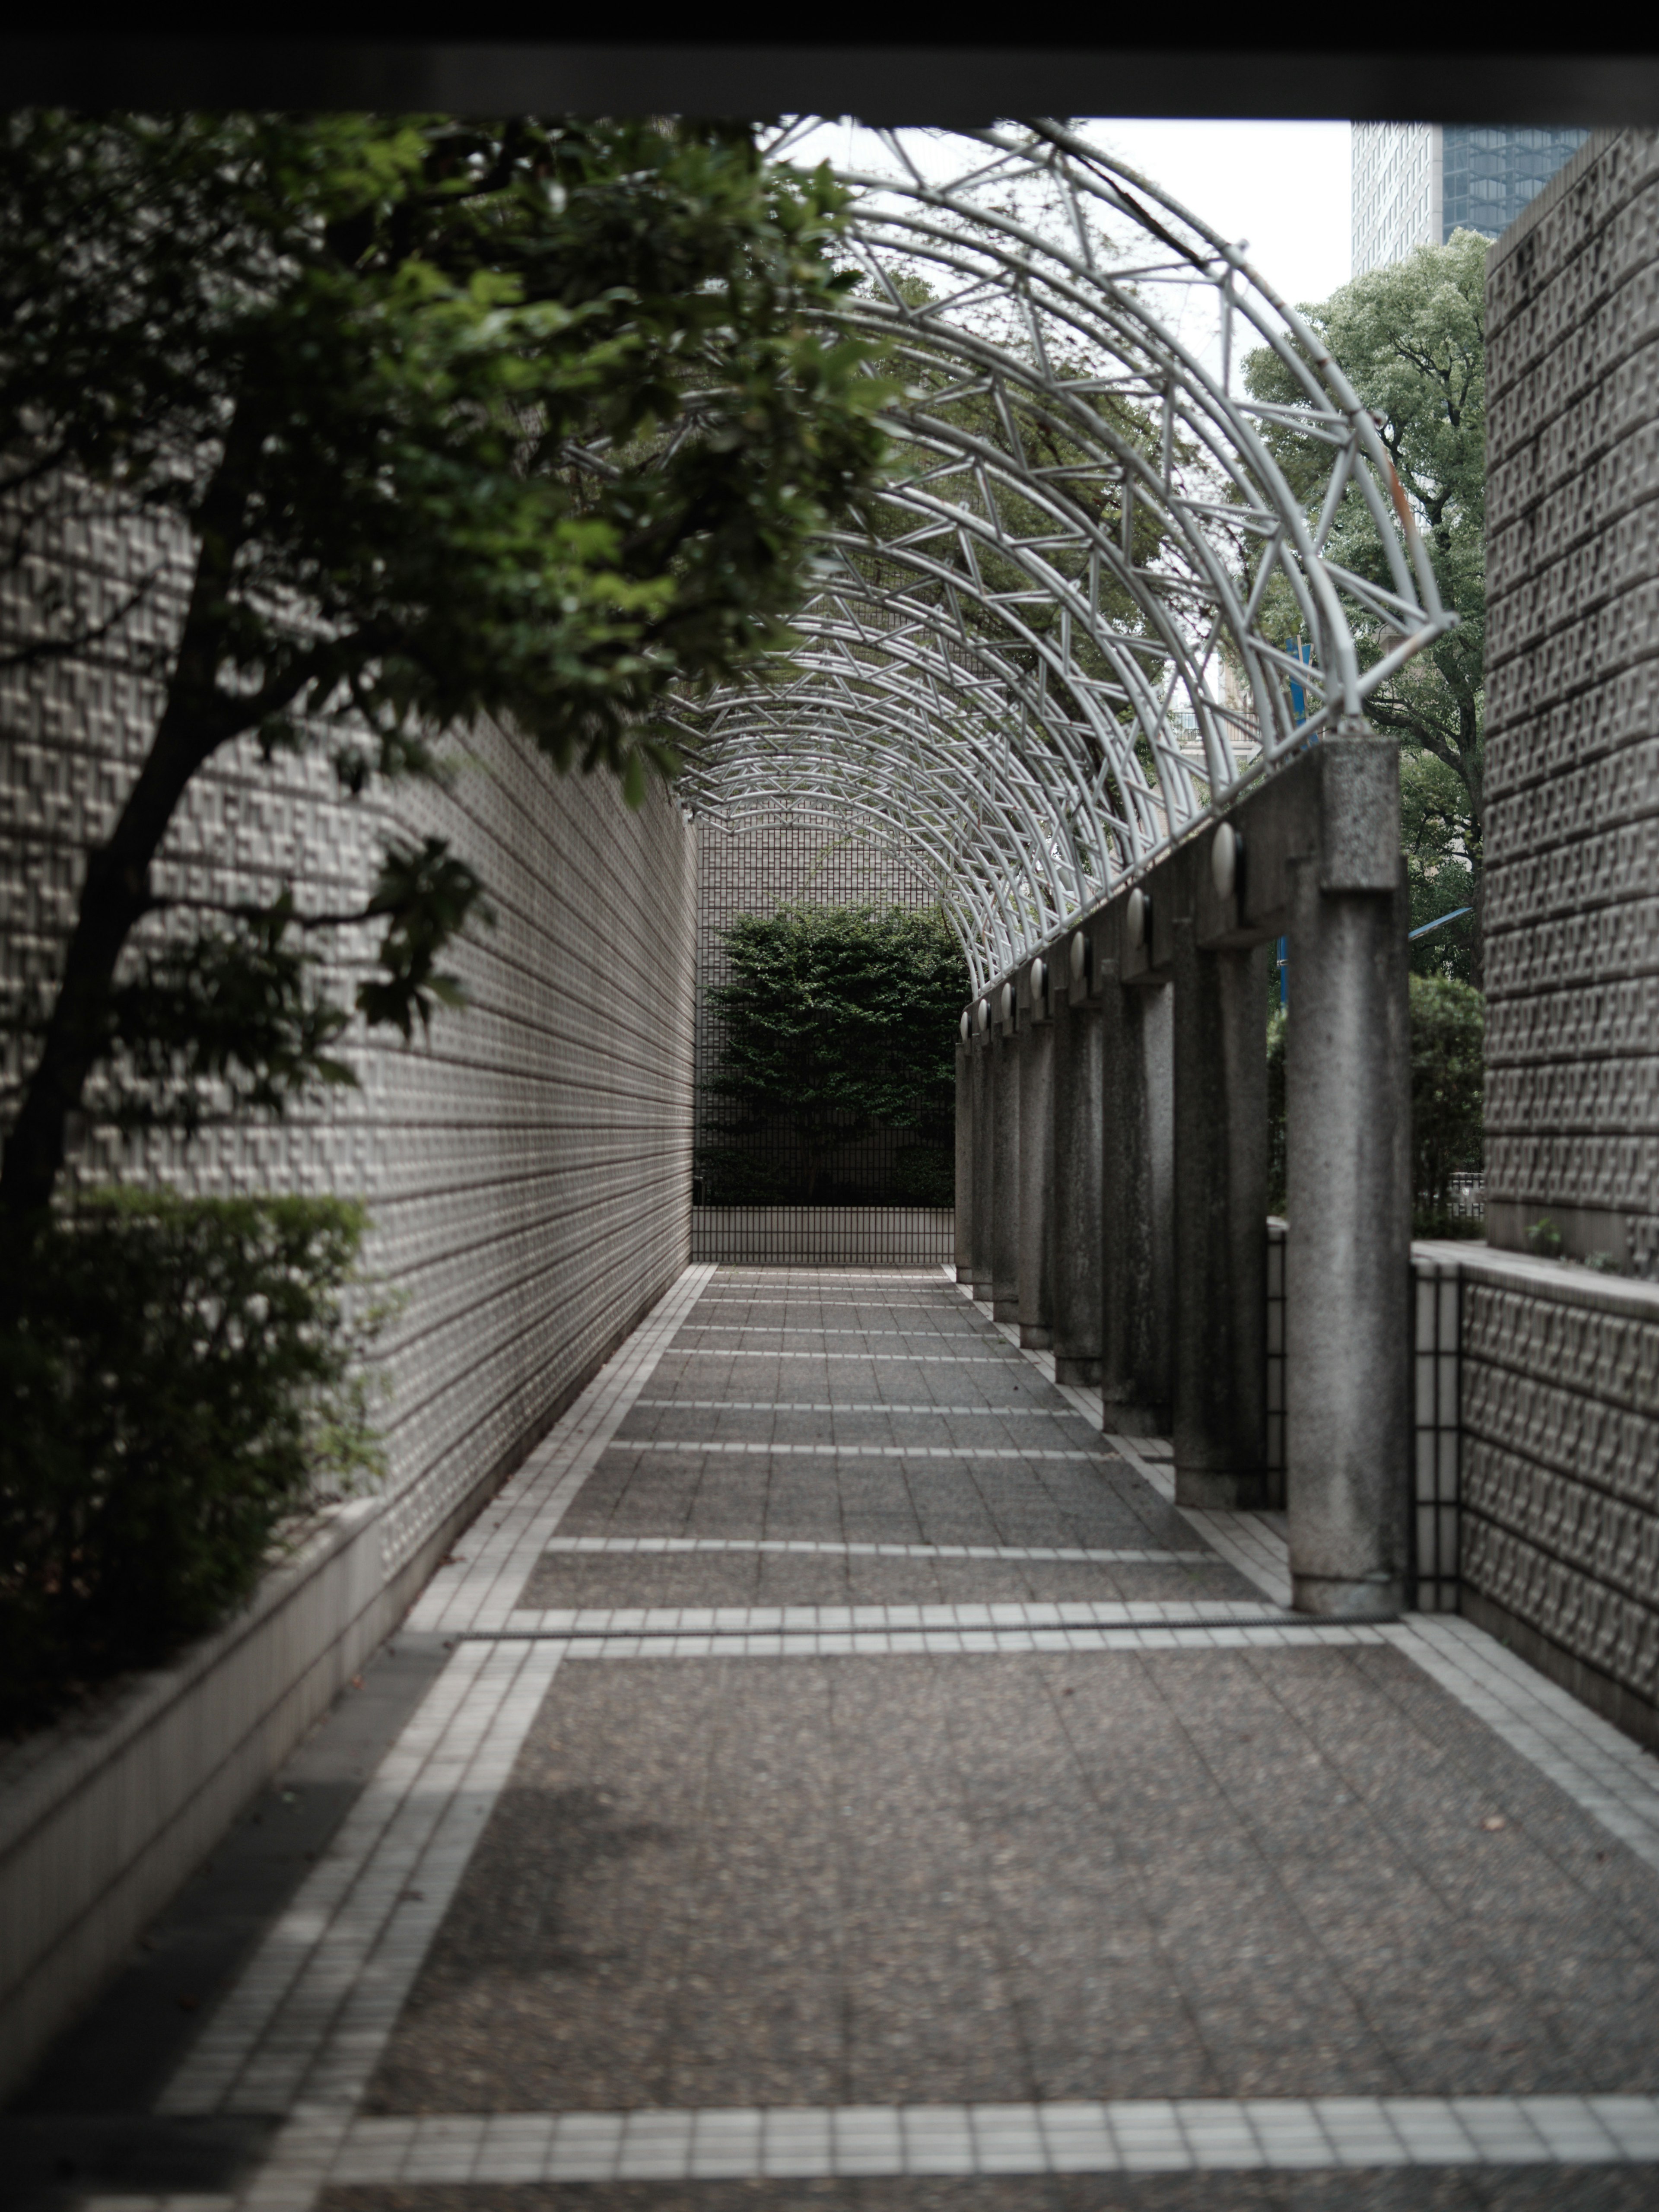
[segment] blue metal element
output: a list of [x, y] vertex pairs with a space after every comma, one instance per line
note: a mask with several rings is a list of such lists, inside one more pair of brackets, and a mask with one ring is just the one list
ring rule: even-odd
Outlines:
[[[1299, 727], [1307, 719], [1306, 695], [1303, 685], [1293, 678], [1289, 682], [1293, 721]], [[1312, 642], [1299, 637], [1285, 640], [1285, 650], [1304, 665], [1312, 665]]]
[[1408, 933], [1408, 941], [1422, 937], [1437, 930], [1451, 921], [1474, 911], [1472, 906], [1465, 905], [1451, 911], [1432, 921]]

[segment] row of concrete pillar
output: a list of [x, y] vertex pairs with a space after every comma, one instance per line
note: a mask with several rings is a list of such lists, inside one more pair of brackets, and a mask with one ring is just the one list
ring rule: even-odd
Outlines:
[[[958, 1055], [957, 1270], [1030, 1347], [1052, 1349], [1058, 1381], [1098, 1385], [1108, 1431], [1172, 1436], [1177, 1503], [1207, 1509], [1287, 1508], [1294, 1600], [1301, 1609], [1349, 1618], [1398, 1610], [1408, 1584], [1410, 1131], [1405, 905], [1399, 854], [1397, 757], [1392, 745], [1346, 737], [1310, 752], [968, 1009]], [[1288, 936], [1292, 996], [1286, 1050], [1287, 1202], [1285, 1465], [1281, 1476], [1267, 1463], [1267, 1018], [1272, 939]]]

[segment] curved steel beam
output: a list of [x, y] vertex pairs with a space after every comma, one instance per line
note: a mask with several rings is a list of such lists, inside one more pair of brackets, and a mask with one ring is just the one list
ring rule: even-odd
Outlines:
[[[1431, 562], [1373, 421], [1315, 333], [1250, 270], [1241, 252], [1157, 187], [1058, 123], [977, 132], [877, 132], [884, 163], [840, 175], [852, 194], [847, 243], [865, 281], [846, 303], [848, 320], [902, 389], [884, 410], [898, 464], [872, 503], [869, 530], [827, 532], [823, 580], [795, 620], [799, 645], [754, 681], [681, 702], [670, 720], [686, 755], [681, 795], [694, 810], [733, 823], [840, 814], [912, 849], [939, 886], [982, 990], [1294, 750], [1360, 715], [1370, 692], [1456, 619], [1441, 609]], [[1340, 508], [1362, 500], [1385, 551], [1388, 585], [1354, 577], [1325, 550]], [[1232, 390], [1238, 346], [1247, 341], [1274, 350], [1302, 398], [1291, 410], [1258, 405]], [[1291, 425], [1330, 455], [1319, 499], [1298, 498], [1273, 458], [1267, 431]], [[1395, 633], [1387, 653], [1362, 665], [1352, 616]], [[767, 150], [785, 158], [805, 125], [777, 132]], [[1181, 744], [1175, 718], [1186, 714], [1200, 757]]]

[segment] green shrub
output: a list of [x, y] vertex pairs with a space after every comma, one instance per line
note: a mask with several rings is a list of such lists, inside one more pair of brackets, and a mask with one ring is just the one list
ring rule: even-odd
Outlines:
[[[1413, 1233], [1419, 1236], [1479, 1235], [1478, 1224], [1450, 1212], [1450, 1180], [1453, 1173], [1482, 1166], [1484, 1135], [1484, 998], [1474, 988], [1449, 977], [1410, 975], [1411, 1068], [1414, 1206]], [[1283, 1213], [1286, 1200], [1285, 1047], [1291, 1009], [1275, 1009], [1269, 1012], [1267, 1039], [1269, 1127], [1268, 1205], [1270, 1212]]]
[[936, 1145], [920, 1144], [901, 1149], [894, 1164], [894, 1182], [902, 1197], [914, 1206], [927, 1207], [950, 1207], [955, 1205], [955, 1152]]
[[1475, 1225], [1451, 1214], [1449, 1179], [1455, 1171], [1478, 1170], [1484, 1161], [1484, 998], [1474, 987], [1450, 976], [1410, 976], [1414, 1232], [1419, 1235], [1468, 1234]]
[[292, 1198], [199, 1200], [124, 1189], [99, 1194], [38, 1226], [28, 1248], [28, 1292], [0, 1343], [0, 1724], [33, 1724], [101, 1674], [157, 1662], [180, 1642], [218, 1625], [253, 1589], [284, 1520], [348, 1491], [380, 1470], [359, 1358], [382, 1319], [351, 1288], [365, 1218], [358, 1207], [328, 1199]]
[[[760, 1139], [788, 1171], [778, 1199], [813, 1204], [842, 1198], [830, 1179], [833, 1159], [878, 1129], [907, 1129], [935, 1147], [946, 1146], [954, 1125], [957, 1026], [969, 984], [965, 958], [941, 909], [800, 904], [781, 906], [771, 916], [742, 915], [724, 933], [732, 979], [707, 994], [724, 1024], [720, 1065], [707, 1089], [737, 1109], [733, 1133]], [[707, 1191], [732, 1187], [731, 1177], [710, 1152]]]

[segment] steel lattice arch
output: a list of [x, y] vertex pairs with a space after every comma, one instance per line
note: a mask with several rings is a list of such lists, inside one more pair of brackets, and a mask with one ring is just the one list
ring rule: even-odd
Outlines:
[[[1291, 753], [1361, 716], [1367, 695], [1452, 622], [1375, 424], [1315, 335], [1217, 232], [1103, 151], [1055, 124], [960, 133], [878, 132], [879, 166], [839, 173], [854, 196], [848, 245], [862, 276], [846, 312], [898, 392], [884, 410], [898, 460], [861, 528], [829, 533], [817, 586], [794, 622], [799, 644], [766, 678], [679, 703], [684, 804], [729, 828], [823, 819], [902, 842], [930, 873], [964, 944], [976, 992], [1029, 957]], [[1387, 586], [1339, 566], [1328, 540], [1350, 489], [1365, 501], [1386, 555]], [[1237, 389], [1243, 350], [1267, 345], [1290, 368], [1302, 399], [1290, 410], [1255, 404]], [[1329, 452], [1322, 489], [1294, 491], [1269, 447], [1273, 425], [1294, 428]], [[1353, 631], [1356, 611], [1387, 650], [1364, 665]], [[768, 152], [786, 159], [808, 125], [775, 133]]]

